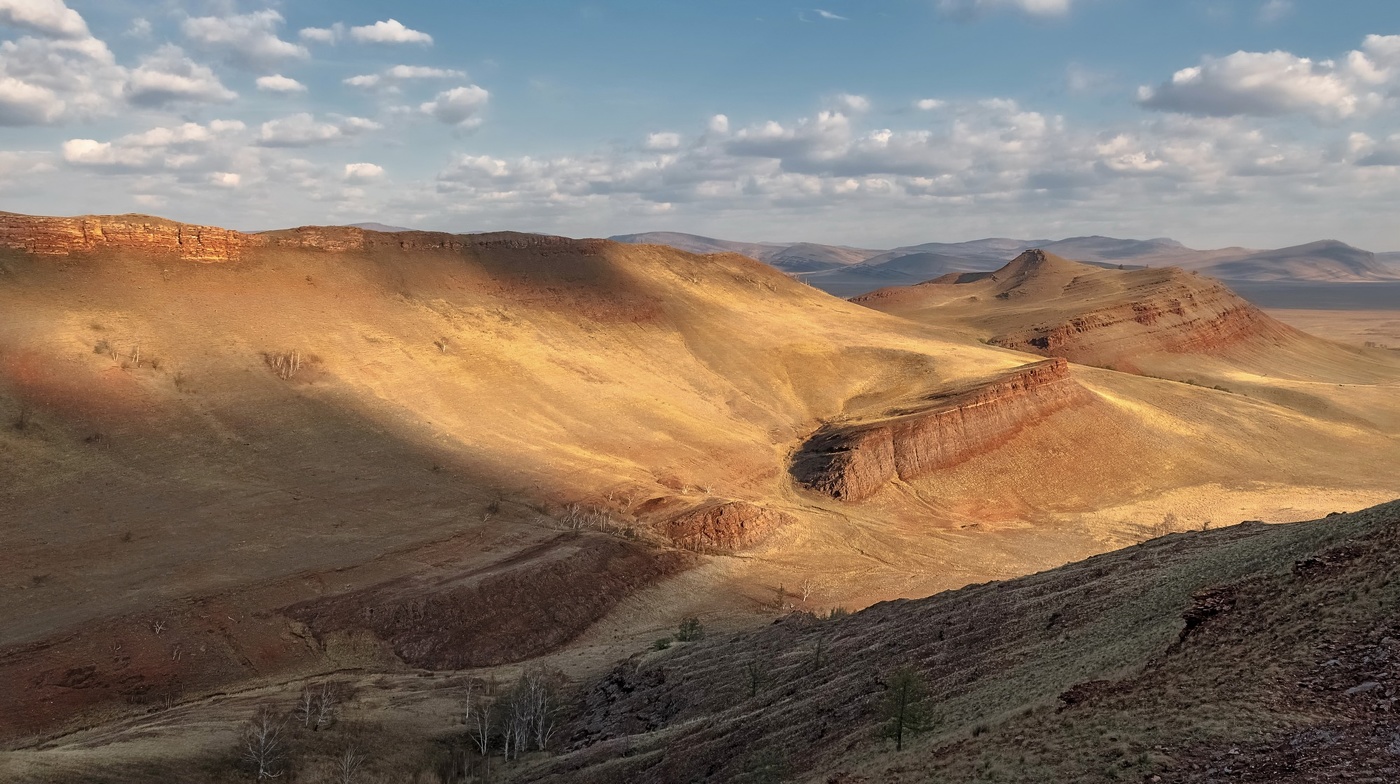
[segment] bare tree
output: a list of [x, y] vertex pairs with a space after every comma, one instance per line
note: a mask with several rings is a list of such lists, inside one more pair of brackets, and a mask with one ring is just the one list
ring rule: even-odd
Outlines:
[[804, 608], [814, 593], [815, 593], [816, 585], [812, 578], [808, 577], [803, 579], [800, 587], [801, 593], [801, 598]]
[[303, 688], [294, 709], [294, 713], [301, 722], [303, 727], [310, 727], [317, 711], [317, 694], [309, 684]]
[[336, 761], [334, 768], [334, 780], [336, 784], [354, 784], [358, 773], [366, 759], [358, 753], [353, 745], [347, 747]]
[[334, 722], [338, 712], [339, 701], [339, 694], [336, 685], [326, 681], [321, 686], [316, 696], [314, 723], [316, 730], [328, 727]]
[[254, 769], [257, 780], [278, 778], [284, 773], [283, 764], [285, 757], [284, 724], [273, 709], [264, 705], [254, 715], [245, 728], [241, 746], [242, 758]]
[[466, 714], [466, 722], [473, 740], [483, 759], [488, 757], [495, 724], [495, 713], [486, 701], [484, 695], [476, 697], [469, 690]]
[[536, 748], [542, 751], [546, 749], [548, 742], [554, 731], [556, 719], [555, 690], [553, 680], [546, 672], [540, 670], [525, 675], [526, 695], [529, 705], [528, 712], [531, 724], [531, 729]]

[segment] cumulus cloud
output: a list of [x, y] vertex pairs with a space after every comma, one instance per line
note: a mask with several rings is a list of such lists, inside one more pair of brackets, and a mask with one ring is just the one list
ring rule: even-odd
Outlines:
[[256, 143], [265, 147], [307, 147], [336, 141], [346, 137], [381, 128], [380, 124], [364, 118], [350, 117], [335, 122], [317, 120], [311, 113], [300, 113], [261, 124]]
[[681, 138], [679, 134], [672, 132], [658, 132], [649, 134], [646, 139], [644, 147], [648, 150], [653, 151], [672, 151], [678, 149], [681, 145]]
[[399, 44], [414, 44], [431, 45], [433, 41], [432, 35], [408, 28], [393, 18], [385, 21], [378, 21], [372, 25], [352, 27], [349, 32], [351, 38], [357, 42], [368, 43]]
[[361, 74], [344, 79], [343, 83], [349, 86], [365, 89], [373, 89], [377, 88], [396, 89], [399, 84], [406, 81], [427, 79], [466, 78], [466, 73], [459, 70], [420, 66], [402, 65], [397, 65], [375, 74]]
[[187, 18], [181, 26], [185, 36], [199, 48], [222, 54], [236, 65], [257, 71], [267, 71], [288, 60], [306, 59], [310, 54], [304, 46], [279, 39], [276, 30], [285, 21], [279, 12], [269, 9], [242, 15]]
[[0, 126], [14, 126], [48, 124], [54, 122], [63, 114], [66, 104], [50, 89], [10, 77], [0, 77]]
[[855, 94], [843, 93], [834, 97], [833, 102], [837, 108], [850, 113], [863, 113], [869, 111], [871, 107], [869, 99], [864, 96]]
[[237, 93], [226, 88], [210, 68], [192, 61], [178, 46], [166, 44], [145, 59], [129, 75], [124, 90], [125, 98], [135, 106], [158, 107], [180, 102], [201, 103], [225, 103], [236, 99]]
[[1341, 60], [1314, 60], [1283, 51], [1263, 52], [1237, 52], [1226, 57], [1204, 57], [1199, 65], [1177, 71], [1171, 79], [1155, 87], [1140, 86], [1137, 99], [1145, 108], [1203, 116], [1276, 116], [1299, 114], [1323, 121], [1334, 121], [1371, 113], [1386, 103], [1400, 79], [1400, 36], [1368, 36], [1361, 49], [1350, 52]]
[[944, 106], [945, 102], [938, 99], [927, 98], [917, 100], [913, 106], [922, 111], [934, 111]]
[[335, 44], [343, 35], [344, 29], [342, 24], [337, 23], [327, 28], [308, 27], [301, 29], [298, 34], [299, 38], [303, 41], [311, 43], [328, 44]]
[[728, 134], [730, 127], [729, 118], [723, 114], [717, 114], [712, 116], [708, 122], [708, 129], [711, 133], [718, 134]]
[[439, 93], [433, 101], [426, 102], [420, 105], [420, 112], [434, 117], [442, 122], [462, 128], [475, 128], [483, 122], [480, 113], [489, 102], [490, 92], [476, 85], [462, 86]]
[[343, 179], [352, 182], [360, 182], [377, 180], [385, 176], [385, 171], [381, 166], [371, 163], [347, 163], [344, 168]]
[[1000, 10], [1012, 10], [1040, 17], [1062, 16], [1070, 11], [1074, 0], [938, 0], [938, 8], [945, 14], [964, 19], [974, 17], [984, 12]]
[[206, 125], [187, 123], [176, 126], [159, 126], [140, 133], [130, 134], [109, 142], [87, 139], [71, 139], [62, 144], [62, 158], [69, 166], [93, 169], [109, 173], [152, 171], [189, 167], [199, 162], [204, 154], [220, 139], [238, 134], [247, 128], [240, 120], [215, 120]]
[[67, 7], [63, 0], [0, 0], [0, 25], [22, 29], [50, 37], [76, 40], [91, 38], [87, 24], [78, 12]]
[[285, 94], [307, 92], [306, 86], [294, 79], [279, 74], [260, 77], [256, 80], [256, 86], [260, 91]]
[[242, 181], [242, 177], [239, 173], [231, 172], [214, 172], [209, 175], [208, 180], [210, 184], [220, 188], [231, 189], [238, 188]]
[[92, 36], [81, 16], [58, 0], [0, 0], [0, 23], [37, 34], [0, 42], [0, 126], [47, 124], [75, 120], [85, 120], [111, 113], [120, 100], [121, 86], [126, 77], [126, 70], [118, 65], [106, 44]]

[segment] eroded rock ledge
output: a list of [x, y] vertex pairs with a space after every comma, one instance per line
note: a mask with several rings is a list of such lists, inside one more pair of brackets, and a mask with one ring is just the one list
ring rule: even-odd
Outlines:
[[871, 497], [893, 479], [911, 480], [965, 461], [1005, 443], [1023, 429], [1061, 410], [1090, 403], [1094, 397], [1072, 379], [1067, 361], [1059, 358], [1024, 366], [972, 387], [940, 393], [874, 421], [825, 428], [813, 436], [796, 455], [790, 472], [800, 484], [840, 500], [859, 501]]
[[36, 255], [61, 256], [92, 252], [108, 248], [137, 248], [194, 261], [224, 261], [237, 260], [246, 246], [257, 243], [254, 236], [216, 227], [188, 225], [143, 215], [87, 216], [72, 218], [53, 218], [0, 213], [0, 247], [23, 250]]
[[746, 549], [758, 543], [774, 530], [792, 521], [791, 517], [784, 513], [741, 501], [732, 501], [707, 504], [684, 512], [666, 521], [663, 526], [664, 533], [678, 546], [698, 552], [731, 553]]
[[68, 256], [110, 249], [136, 249], [150, 254], [203, 262], [238, 261], [248, 249], [270, 247], [343, 252], [381, 249], [412, 250], [460, 250], [472, 248], [500, 248], [581, 250], [586, 253], [598, 251], [607, 242], [602, 240], [575, 240], [562, 237], [504, 232], [465, 235], [431, 232], [380, 232], [350, 227], [307, 227], [250, 234], [216, 227], [191, 225], [143, 215], [87, 216], [68, 218], [32, 216], [0, 212], [0, 248], [12, 248], [43, 256]]

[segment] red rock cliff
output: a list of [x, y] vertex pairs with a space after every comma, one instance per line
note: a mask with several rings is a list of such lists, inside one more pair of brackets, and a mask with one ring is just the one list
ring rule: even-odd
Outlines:
[[67, 255], [92, 252], [109, 248], [132, 248], [188, 260], [211, 262], [237, 260], [246, 246], [258, 244], [256, 237], [217, 227], [189, 225], [141, 215], [103, 216], [86, 216], [74, 218], [53, 218], [0, 213], [0, 247], [19, 249], [38, 255]]
[[1061, 358], [1024, 366], [972, 388], [936, 395], [882, 420], [822, 430], [810, 439], [794, 460], [792, 475], [803, 485], [841, 500], [858, 501], [871, 497], [892, 479], [912, 480], [980, 455], [1011, 439], [1020, 430], [1061, 410], [1089, 403], [1094, 398], [1071, 378], [1067, 362]]
[[1161, 279], [1139, 289], [1131, 301], [1089, 308], [1058, 321], [1040, 324], [993, 337], [990, 342], [1002, 346], [1117, 369], [1132, 370], [1132, 357], [1154, 352], [1216, 354], [1246, 342], [1284, 342], [1298, 336], [1294, 330], [1274, 320], [1218, 282], [1170, 269]]

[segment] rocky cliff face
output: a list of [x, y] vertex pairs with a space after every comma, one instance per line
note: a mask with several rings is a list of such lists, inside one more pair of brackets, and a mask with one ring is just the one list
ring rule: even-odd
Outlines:
[[791, 516], [748, 503], [735, 501], [711, 504], [684, 512], [667, 521], [663, 526], [663, 531], [676, 545], [699, 552], [736, 552], [755, 545], [774, 529], [792, 521]]
[[0, 247], [19, 249], [38, 255], [63, 256], [112, 248], [132, 248], [193, 261], [213, 262], [237, 260], [246, 246], [258, 244], [255, 238], [238, 232], [215, 227], [188, 225], [140, 215], [109, 216], [87, 216], [75, 218], [49, 218], [0, 213]]
[[247, 249], [264, 247], [310, 249], [332, 252], [343, 252], [379, 249], [459, 251], [466, 248], [511, 248], [547, 250], [552, 248], [596, 251], [606, 243], [599, 240], [575, 240], [559, 237], [508, 232], [468, 235], [416, 231], [388, 233], [349, 227], [309, 227], [250, 234], [214, 227], [185, 224], [142, 215], [98, 216], [59, 218], [0, 213], [0, 247], [16, 249], [43, 256], [67, 256], [109, 249], [135, 249], [157, 256], [171, 256], [191, 261], [218, 262], [239, 260]]
[[893, 479], [912, 480], [980, 455], [1011, 439], [1018, 431], [1063, 409], [1090, 403], [1094, 397], [1071, 378], [1067, 362], [1061, 358], [1025, 366], [974, 387], [936, 395], [878, 421], [827, 428], [808, 440], [793, 462], [792, 475], [803, 485], [841, 500], [858, 501], [871, 497]]
[[1131, 356], [1155, 352], [1217, 354], [1246, 342], [1258, 341], [1280, 343], [1298, 336], [1294, 330], [1273, 319], [1220, 284], [1171, 269], [1165, 279], [1144, 290], [1131, 300], [1089, 309], [1066, 317], [993, 337], [990, 342], [1002, 346], [1122, 370], [1133, 370]]

